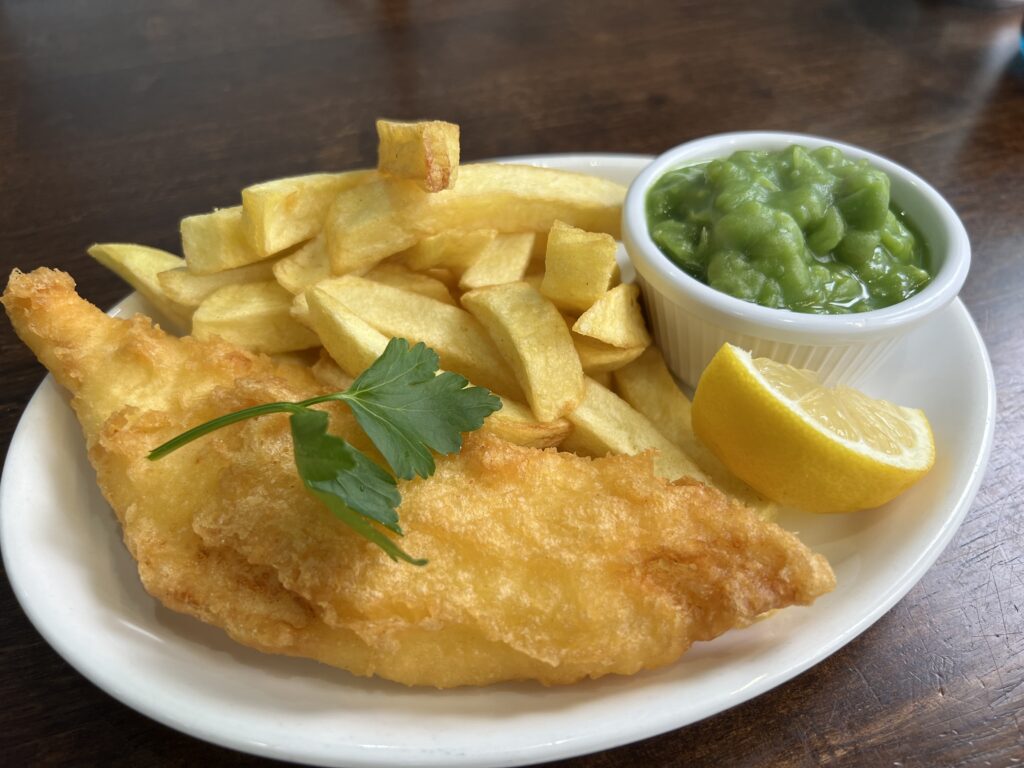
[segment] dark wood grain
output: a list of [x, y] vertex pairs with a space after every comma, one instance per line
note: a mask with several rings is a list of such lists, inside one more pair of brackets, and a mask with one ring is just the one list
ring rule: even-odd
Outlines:
[[[560, 151], [658, 152], [691, 137], [744, 128], [793, 129], [865, 145], [907, 165], [934, 183], [960, 211], [972, 238], [976, 260], [962, 296], [977, 321], [991, 354], [1000, 393], [996, 439], [988, 475], [961, 531], [919, 585], [878, 623], [835, 655], [781, 688], [703, 722], [644, 742], [562, 763], [581, 768], [658, 765], [877, 766], [1014, 765], [1024, 759], [1024, 517], [1024, 310], [1024, 65], [1017, 50], [1022, 9], [992, 10], [921, 0], [729, 2], [391, 2], [136, 0], [7, 0], [0, 9], [0, 268], [52, 265], [71, 271], [86, 298], [105, 306], [122, 297], [127, 287], [88, 259], [83, 249], [94, 240], [137, 241], [175, 250], [180, 217], [234, 202], [245, 183], [317, 169], [344, 169], [374, 162], [374, 117], [440, 117], [462, 124], [463, 158]], [[160, 726], [104, 695], [67, 666], [30, 627], [4, 580], [0, 593], [0, 760], [7, 766], [257, 766], [270, 762], [211, 746]], [[44, 371], [1, 322], [0, 441], [4, 454], [21, 412]]]

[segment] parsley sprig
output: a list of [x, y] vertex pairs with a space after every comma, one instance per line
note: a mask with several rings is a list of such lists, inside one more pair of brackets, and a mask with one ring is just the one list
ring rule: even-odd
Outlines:
[[487, 415], [501, 408], [500, 399], [482, 387], [470, 386], [464, 377], [447, 371], [438, 375], [439, 360], [437, 354], [421, 342], [411, 347], [405, 339], [393, 338], [379, 358], [357, 378], [347, 390], [296, 402], [280, 402], [263, 404], [227, 414], [190, 429], [153, 450], [148, 458], [155, 461], [200, 437], [239, 421], [274, 413], [289, 413], [297, 470], [308, 491], [325, 504], [336, 517], [391, 556], [419, 566], [427, 562], [408, 555], [379, 526], [401, 536], [397, 508], [402, 500], [394, 477], [339, 436], [328, 434], [328, 414], [311, 406], [331, 401], [344, 401], [398, 478], [428, 477], [436, 471], [432, 450], [445, 455], [461, 449], [462, 433], [479, 429]]

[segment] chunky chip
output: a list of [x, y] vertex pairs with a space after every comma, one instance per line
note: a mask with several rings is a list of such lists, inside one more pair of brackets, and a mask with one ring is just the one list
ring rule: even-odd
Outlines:
[[349, 388], [355, 379], [343, 371], [325, 349], [321, 348], [316, 360], [310, 367], [311, 372], [320, 383], [334, 391], [343, 391]]
[[254, 351], [272, 354], [299, 350], [319, 346], [319, 340], [314, 333], [291, 317], [290, 310], [293, 296], [274, 281], [224, 286], [207, 297], [193, 315], [192, 335], [199, 340], [206, 340], [216, 336]]
[[210, 213], [186, 217], [180, 224], [183, 251], [188, 269], [195, 274], [207, 275], [259, 261], [264, 257], [253, 248], [244, 230], [241, 205], [217, 210]]
[[482, 251], [479, 256], [464, 272], [459, 282], [460, 289], [467, 290], [519, 281], [523, 278], [529, 265], [535, 239], [535, 232], [497, 235]]
[[167, 295], [184, 306], [197, 307], [212, 293], [226, 285], [268, 281], [274, 278], [273, 269], [276, 263], [272, 260], [266, 260], [207, 275], [198, 275], [191, 272], [184, 266], [161, 272], [157, 277], [162, 288]]
[[466, 230], [450, 230], [426, 237], [395, 257], [411, 269], [419, 271], [436, 268], [453, 269], [460, 273], [474, 264], [499, 233], [493, 229]]
[[482, 430], [509, 442], [535, 448], [549, 448], [558, 446], [573, 428], [567, 419], [561, 418], [547, 422], [538, 421], [530, 408], [525, 405], [505, 398], [501, 398], [502, 405], [501, 409], [489, 415], [485, 420]]
[[[614, 371], [633, 361], [643, 353], [645, 347], [641, 346], [626, 348], [615, 347], [580, 334], [572, 333], [572, 339], [585, 373], [592, 376], [596, 374]], [[569, 322], [570, 326], [574, 324], [570, 317]]]
[[382, 177], [339, 194], [324, 224], [333, 273], [346, 274], [365, 270], [389, 256], [409, 248], [425, 238], [447, 230], [495, 229], [501, 232], [547, 231], [557, 219], [598, 232], [619, 233], [621, 206], [625, 190], [620, 185], [595, 177], [533, 166], [494, 164], [463, 165], [455, 188], [429, 194], [407, 180]]
[[294, 251], [274, 261], [272, 268], [274, 277], [282, 287], [293, 294], [299, 294], [312, 285], [330, 276], [330, 264], [327, 256], [325, 240], [322, 234], [310, 240]]
[[[350, 380], [358, 376], [382, 354], [388, 343], [388, 338], [355, 315], [323, 288], [313, 287], [306, 294], [309, 320], [335, 365], [336, 371], [322, 361], [316, 365], [318, 377], [331, 382], [344, 383], [344, 377]], [[522, 404], [502, 397], [502, 408], [486, 418], [483, 429], [509, 442], [530, 447], [545, 448], [557, 446], [571, 430], [571, 425], [565, 418], [543, 423], [537, 420], [530, 409]]]
[[322, 173], [278, 179], [253, 185], [242, 190], [242, 226], [249, 242], [257, 256], [261, 258], [276, 254], [316, 236], [322, 229], [325, 217], [333, 201], [341, 191], [359, 185], [376, 176], [375, 171], [360, 170], [338, 173]]
[[427, 192], [437, 192], [453, 187], [458, 176], [460, 152], [460, 130], [458, 125], [441, 121], [401, 122], [380, 119], [376, 124], [379, 139], [378, 156], [378, 170], [393, 176], [418, 182]]
[[384, 352], [388, 342], [388, 338], [352, 312], [328, 290], [314, 285], [305, 292], [307, 323], [316, 333], [327, 352], [347, 375], [356, 378]]
[[544, 276], [540, 291], [561, 309], [574, 312], [585, 312], [617, 282], [619, 273], [615, 256], [617, 245], [614, 238], [605, 233], [586, 231], [561, 221], [555, 221], [548, 234]]
[[561, 448], [585, 455], [599, 457], [609, 454], [635, 455], [649, 450], [655, 450], [654, 464], [656, 474], [670, 481], [685, 477], [702, 482], [707, 482], [706, 476], [682, 450], [664, 437], [652, 423], [620, 397], [588, 377], [585, 381], [585, 391], [582, 403], [567, 416], [574, 429], [562, 444]]
[[317, 284], [316, 288], [326, 291], [352, 312], [385, 336], [405, 338], [412, 344], [422, 341], [438, 353], [443, 368], [460, 374], [468, 379], [501, 395], [522, 401], [523, 395], [514, 375], [479, 322], [465, 310], [422, 295], [358, 277], [348, 275], [327, 280]]
[[364, 275], [366, 279], [417, 293], [451, 305], [457, 304], [446, 284], [437, 278], [410, 270], [400, 264], [382, 263], [373, 268]]
[[609, 290], [578, 318], [571, 329], [576, 333], [616, 347], [625, 349], [638, 347], [645, 348], [651, 344], [651, 338], [638, 302], [639, 290], [637, 284], [621, 284]]
[[545, 423], [564, 416], [576, 407], [583, 394], [583, 371], [568, 330], [557, 309], [535, 289], [522, 281], [474, 290], [462, 296], [462, 303], [482, 324], [504, 358], [511, 366], [537, 419]]
[[185, 264], [182, 258], [162, 250], [135, 244], [109, 243], [92, 245], [88, 250], [89, 255], [104, 266], [114, 272], [134, 288], [167, 319], [184, 331], [190, 327], [193, 308], [174, 299], [166, 292], [158, 277], [160, 273], [180, 268]]

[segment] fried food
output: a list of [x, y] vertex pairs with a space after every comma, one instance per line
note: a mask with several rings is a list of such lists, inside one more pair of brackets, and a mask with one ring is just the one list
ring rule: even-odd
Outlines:
[[617, 243], [613, 237], [606, 233], [581, 229], [556, 219], [551, 227], [548, 235], [545, 257], [545, 270], [540, 291], [561, 309], [577, 312], [585, 312], [603, 295], [618, 282], [620, 276], [616, 258]]
[[[479, 433], [468, 436], [462, 453], [440, 458], [435, 476], [400, 483], [405, 549], [431, 561], [424, 569], [393, 563], [377, 548], [348, 529], [305, 491], [295, 471], [286, 418], [279, 415], [233, 425], [153, 463], [145, 457], [150, 449], [196, 423], [257, 403], [307, 398], [326, 391], [306, 368], [271, 361], [218, 340], [174, 339], [140, 316], [125, 320], [108, 317], [76, 295], [70, 277], [44, 268], [29, 275], [14, 272], [2, 300], [17, 332], [72, 396], [101, 488], [122, 522], [125, 539], [147, 590], [169, 607], [223, 628], [235, 640], [263, 651], [309, 657], [364, 675], [374, 674], [408, 684], [448, 687], [528, 678], [552, 685], [613, 673], [626, 674], [672, 662], [693, 643], [747, 624], [764, 611], [810, 602], [834, 586], [832, 569], [793, 536], [701, 484], [671, 484], [653, 476], [651, 454], [590, 460], [572, 454], [518, 447]], [[332, 412], [332, 430], [364, 449], [369, 445], [350, 415], [339, 408]]]
[[624, 187], [602, 178], [526, 165], [484, 163], [460, 166], [457, 184], [454, 188], [431, 194], [409, 180], [384, 176], [338, 194], [323, 225], [333, 274], [361, 273], [388, 257], [413, 247], [420, 240], [450, 230], [493, 229], [507, 233], [548, 231], [556, 219], [593, 231], [618, 235]]
[[192, 335], [199, 340], [207, 340], [216, 336], [248, 349], [272, 354], [307, 349], [320, 346], [320, 340], [313, 332], [290, 315], [293, 296], [274, 281], [225, 285], [205, 298], [194, 314], [192, 320]]
[[378, 168], [381, 172], [402, 178], [418, 181], [427, 192], [437, 192], [454, 187], [458, 175], [460, 150], [460, 129], [458, 125], [441, 121], [402, 122], [378, 119], [376, 125], [379, 138], [378, 157]]
[[168, 252], [146, 246], [127, 243], [94, 244], [88, 250], [89, 255], [123, 279], [143, 296], [163, 315], [180, 329], [186, 330], [190, 328], [194, 307], [180, 301], [165, 289], [160, 278], [165, 271], [183, 268], [184, 260]]
[[242, 206], [233, 206], [198, 215], [186, 217], [180, 223], [182, 246], [187, 268], [194, 274], [207, 275], [253, 263], [265, 258], [254, 249], [245, 232]]

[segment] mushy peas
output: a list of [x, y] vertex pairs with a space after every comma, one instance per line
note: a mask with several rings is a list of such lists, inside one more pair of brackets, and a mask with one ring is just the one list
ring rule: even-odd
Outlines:
[[891, 200], [889, 176], [864, 162], [847, 159], [837, 148], [827, 146], [811, 151], [796, 144], [780, 151], [737, 151], [727, 158], [669, 171], [652, 186], [647, 197], [647, 220], [652, 239], [666, 256], [691, 276], [724, 293], [768, 307], [823, 314], [860, 312], [889, 306], [911, 297], [929, 282], [927, 246], [911, 221]]

